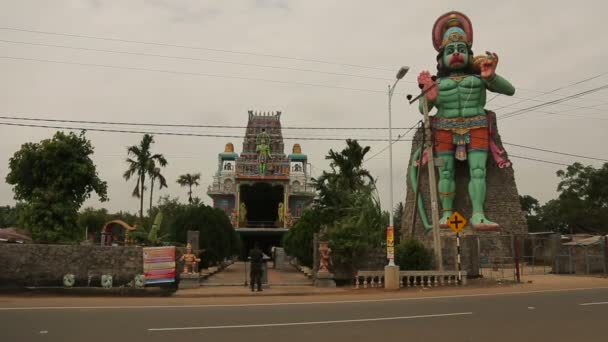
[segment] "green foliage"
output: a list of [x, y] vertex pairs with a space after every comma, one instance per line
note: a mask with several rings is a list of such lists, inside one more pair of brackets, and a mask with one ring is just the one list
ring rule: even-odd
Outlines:
[[286, 251], [291, 255], [297, 257], [297, 258], [301, 264], [313, 268], [313, 240], [314, 234], [320, 231], [322, 223], [322, 216], [320, 208], [314, 207], [304, 211], [301, 217], [287, 233], [283, 239], [283, 245]]
[[557, 189], [559, 193], [558, 198], [550, 200], [541, 207], [537, 200], [529, 196], [521, 196], [520, 201], [525, 212], [530, 231], [553, 231], [565, 233], [583, 233], [604, 234], [608, 232], [608, 162], [598, 169], [591, 166], [584, 166], [579, 163], [575, 163], [562, 170], [557, 171], [557, 175], [560, 179]]
[[315, 182], [319, 196], [313, 207], [304, 212], [303, 216], [294, 226], [284, 238], [284, 243], [287, 253], [296, 256], [304, 265], [312, 266], [312, 246], [313, 234], [319, 232], [323, 226], [328, 228], [327, 234], [332, 250], [333, 261], [335, 266], [352, 272], [368, 254], [381, 247], [384, 240], [385, 230], [388, 223], [388, 213], [382, 212], [376, 193], [374, 180], [370, 173], [363, 168], [363, 161], [370, 148], [361, 146], [356, 140], [346, 140], [347, 146], [340, 153], [330, 150], [326, 157], [330, 162], [331, 171], [323, 173]]
[[[160, 169], [157, 170], [157, 164], [163, 167], [167, 165], [167, 161], [162, 154], [152, 154], [151, 147], [154, 142], [154, 136], [145, 133], [139, 145], [134, 145], [127, 148], [127, 152], [128, 156], [126, 160], [128, 164], [128, 169], [124, 172], [123, 177], [128, 181], [131, 177], [136, 176], [137, 183], [132, 193], [133, 197], [140, 198], [140, 220], [143, 220], [143, 204], [145, 188], [145, 182], [146, 176], [150, 176], [152, 180], [158, 178], [160, 182], [160, 186], [166, 186], [166, 182], [160, 173]], [[153, 181], [150, 186], [153, 186]], [[151, 196], [150, 201], [153, 201]]]
[[90, 157], [93, 153], [93, 147], [83, 131], [79, 134], [58, 132], [50, 139], [45, 139], [38, 143], [27, 143], [22, 145], [20, 150], [16, 152], [9, 162], [10, 171], [6, 178], [7, 183], [12, 185], [16, 200], [22, 200], [25, 204], [20, 217], [20, 226], [31, 230], [33, 239], [38, 241], [51, 242], [73, 241], [81, 237], [78, 227], [78, 211], [82, 204], [94, 192], [98, 195], [101, 201], [107, 201], [107, 184], [98, 177], [96, 167]]
[[433, 260], [432, 252], [426, 248], [420, 241], [410, 238], [397, 245], [395, 248], [395, 263], [400, 266], [400, 269], [408, 271], [413, 270], [430, 270], [432, 266], [432, 258]]
[[106, 222], [110, 221], [110, 215], [105, 208], [100, 209], [96, 209], [91, 207], [87, 207], [82, 210], [78, 215], [77, 222], [82, 231], [86, 230], [90, 233], [96, 233], [101, 231]]
[[384, 240], [388, 218], [387, 213], [382, 212], [378, 198], [372, 193], [376, 190], [369, 189], [363, 190], [353, 193], [349, 195], [351, 206], [345, 210], [345, 215], [334, 223], [334, 227], [328, 231], [328, 235], [332, 252], [334, 265], [354, 272], [368, 255], [382, 246]]
[[198, 186], [201, 175], [200, 173], [193, 174], [187, 173], [188, 174], [180, 175], [179, 177], [177, 181], [177, 182], [180, 186], [185, 187], [187, 186], [189, 189], [188, 193], [189, 199], [189, 203], [192, 204], [194, 203], [192, 195], [192, 187], [194, 186]]
[[14, 207], [8, 206], [0, 206], [0, 228], [13, 227], [20, 228], [19, 219], [24, 208], [24, 203], [17, 203]]
[[527, 222], [529, 232], [539, 232], [547, 230], [540, 219], [540, 215], [542, 207], [537, 199], [529, 195], [520, 195], [519, 198], [521, 208], [525, 215]]
[[210, 262], [215, 263], [238, 253], [240, 249], [240, 240], [237, 233], [233, 228], [228, 218], [222, 210], [205, 205], [201, 203], [186, 204], [182, 204], [176, 199], [170, 199], [166, 197], [160, 199], [160, 204], [157, 209], [163, 212], [163, 224], [159, 231], [158, 235], [167, 235], [167, 240], [183, 244], [187, 243], [187, 230], [199, 231], [200, 240], [199, 243], [200, 248], [205, 250], [205, 262]]

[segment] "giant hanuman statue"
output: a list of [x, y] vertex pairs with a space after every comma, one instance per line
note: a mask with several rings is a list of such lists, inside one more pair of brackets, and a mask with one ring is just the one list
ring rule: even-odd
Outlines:
[[[472, 24], [468, 17], [458, 12], [448, 12], [435, 21], [432, 32], [433, 44], [437, 52], [437, 74], [433, 77], [429, 71], [421, 72], [417, 80], [425, 95], [420, 99], [420, 112], [425, 105], [430, 110], [437, 109], [431, 118], [432, 140], [435, 156], [440, 160], [438, 164], [438, 192], [440, 208], [440, 225], [445, 228], [449, 217], [456, 210], [469, 216], [472, 228], [476, 230], [500, 230], [502, 222], [488, 215], [484, 209], [488, 192], [503, 192], [507, 187], [505, 211], [516, 210], [512, 215], [521, 216], [511, 163], [507, 158], [496, 129], [496, 115], [485, 108], [487, 91], [510, 96], [516, 91], [509, 81], [497, 73], [499, 59], [496, 53], [487, 52], [482, 56], [474, 57], [472, 50], [473, 40]], [[413, 154], [409, 172], [412, 188], [418, 188], [423, 193], [428, 190], [421, 183], [424, 175], [418, 172], [419, 160], [425, 161], [425, 155], [421, 156], [422, 149], [418, 148]], [[423, 226], [427, 231], [431, 229], [424, 207], [425, 201], [419, 195], [418, 206]], [[488, 167], [492, 167], [499, 180], [493, 180], [499, 188], [488, 189], [487, 181]], [[408, 195], [410, 209], [403, 224], [409, 227], [414, 205], [413, 192], [409, 188]], [[500, 205], [493, 195], [492, 213], [502, 211], [495, 207]], [[493, 163], [488, 161], [488, 154], [492, 157]], [[506, 213], [497, 216], [503, 217], [510, 215]], [[463, 182], [468, 182], [465, 191]], [[521, 220], [517, 217], [518, 226]], [[416, 135], [420, 138], [421, 131]]]

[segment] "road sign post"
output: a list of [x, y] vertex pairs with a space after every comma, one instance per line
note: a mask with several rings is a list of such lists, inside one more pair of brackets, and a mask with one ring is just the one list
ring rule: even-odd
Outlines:
[[460, 283], [462, 282], [461, 269], [461, 257], [460, 236], [460, 232], [467, 225], [467, 220], [459, 213], [455, 211], [450, 217], [447, 222], [450, 228], [456, 233], [457, 255], [457, 260], [458, 282]]

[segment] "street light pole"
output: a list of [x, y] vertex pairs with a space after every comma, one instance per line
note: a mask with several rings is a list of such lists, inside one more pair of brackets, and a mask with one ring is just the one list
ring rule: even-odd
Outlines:
[[[394, 211], [393, 192], [393, 169], [392, 146], [393, 145], [392, 138], [392, 97], [397, 83], [406, 75], [409, 70], [409, 67], [404, 66], [399, 69], [396, 75], [396, 79], [391, 87], [389, 84], [388, 91], [388, 113], [389, 135], [389, 201], [390, 205], [389, 212], [389, 225], [387, 233], [387, 254], [389, 261], [389, 266], [395, 266], [394, 259], [394, 216], [393, 209]], [[392, 253], [388, 253], [388, 248], [393, 248]]]

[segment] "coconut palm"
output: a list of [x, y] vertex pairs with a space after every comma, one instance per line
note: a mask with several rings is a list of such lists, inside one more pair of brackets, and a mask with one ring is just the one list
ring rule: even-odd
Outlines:
[[133, 196], [140, 199], [140, 220], [143, 220], [143, 201], [145, 189], [145, 181], [146, 175], [150, 175], [152, 170], [154, 170], [156, 163], [163, 167], [167, 165], [167, 161], [162, 154], [151, 154], [151, 146], [154, 142], [153, 136], [145, 133], [139, 145], [134, 145], [127, 148], [128, 156], [126, 160], [128, 164], [128, 168], [122, 176], [128, 181], [133, 175], [137, 175], [137, 183], [132, 193]]
[[154, 184], [156, 180], [157, 178], [159, 182], [159, 190], [163, 188], [167, 188], [168, 186], [165, 178], [161, 173], [161, 172], [160, 168], [156, 167], [154, 167], [149, 173], [151, 186], [150, 187], [150, 201], [149, 208], [150, 212], [152, 210], [153, 198], [153, 194]]
[[189, 198], [189, 203], [191, 204], [193, 203], [192, 192], [192, 186], [198, 186], [201, 175], [200, 173], [192, 174], [186, 173], [188, 174], [180, 175], [177, 181], [178, 184], [183, 187], [188, 186], [189, 188], [188, 194]]

